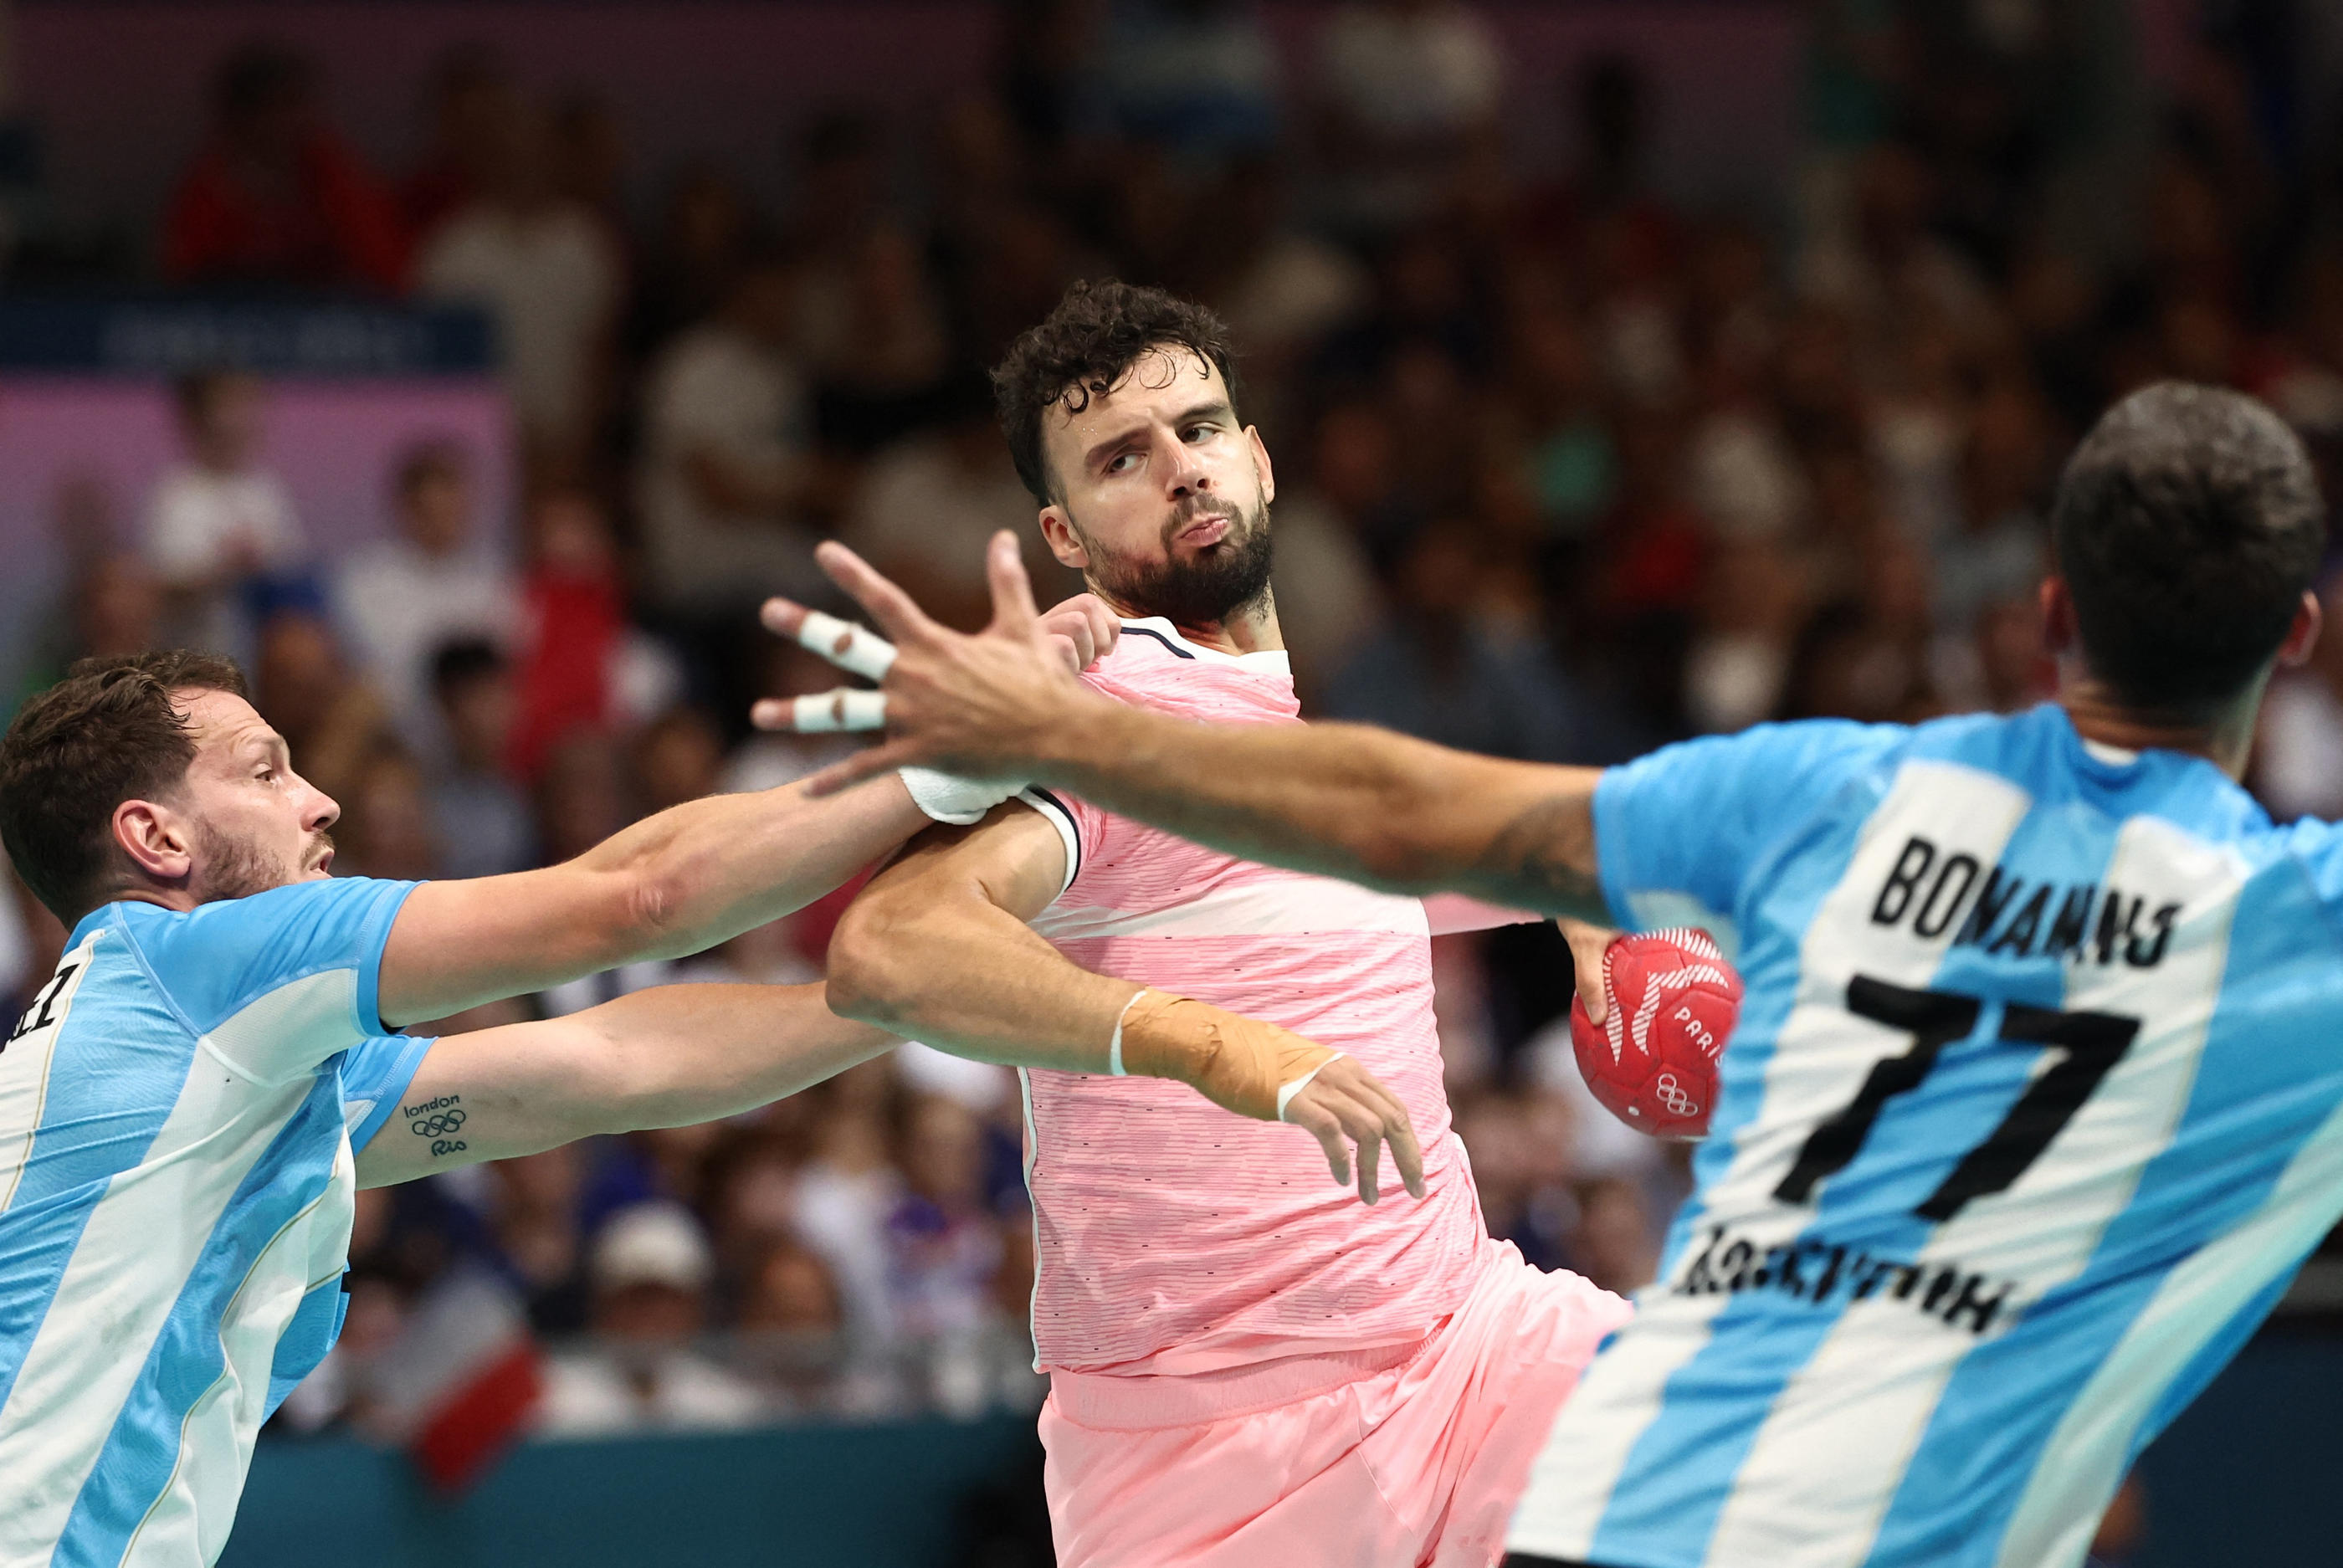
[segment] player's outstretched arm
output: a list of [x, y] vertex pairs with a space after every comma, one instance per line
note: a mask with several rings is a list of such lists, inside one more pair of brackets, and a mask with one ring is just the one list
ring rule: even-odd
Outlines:
[[[689, 955], [795, 910], [834, 889], [954, 805], [955, 780], [926, 779], [920, 800], [900, 775], [850, 796], [817, 796], [800, 786], [694, 800], [649, 817], [563, 865], [502, 877], [427, 883], [407, 899], [384, 950], [379, 985], [381, 1016], [393, 1026], [451, 1014], [487, 1000], [533, 991], [628, 961]], [[1056, 607], [1037, 628], [1037, 643], [1070, 674], [1111, 646], [1120, 626], [1101, 602], [1084, 594]], [[997, 790], [976, 800], [979, 809], [1001, 798]]]
[[1422, 1196], [1421, 1155], [1403, 1103], [1356, 1061], [1272, 1025], [1085, 970], [1069, 961], [1024, 923], [1054, 900], [1063, 883], [1066, 852], [1054, 827], [1022, 805], [1010, 804], [970, 829], [939, 828], [923, 835], [862, 891], [836, 930], [830, 955], [829, 999], [840, 1011], [960, 1055], [1021, 1066], [1172, 1077], [1239, 1114], [1295, 1123], [1320, 1139], [1336, 1181], [1349, 1182], [1354, 1145], [1361, 1197], [1373, 1203], [1379, 1194], [1381, 1146], [1387, 1142], [1407, 1190]]
[[929, 821], [899, 778], [850, 794], [818, 799], [799, 785], [691, 801], [651, 816], [563, 865], [504, 876], [425, 883], [407, 897], [384, 948], [379, 983], [381, 1016], [393, 1026], [450, 1014], [490, 1000], [533, 991], [625, 962], [689, 954], [789, 913], [832, 890]]
[[[978, 777], [1030, 779], [1066, 788], [1108, 808], [1243, 857], [1419, 894], [1450, 889], [1498, 903], [1596, 920], [1608, 919], [1596, 871], [1592, 799], [1599, 771], [1513, 762], [1462, 753], [1365, 726], [1222, 726], [1194, 724], [1097, 697], [1051, 658], [1011, 536], [999, 536], [989, 558], [996, 616], [984, 633], [966, 637], [936, 625], [894, 586], [840, 546], [822, 547], [823, 566], [868, 608], [898, 648], [883, 686], [888, 743], [813, 781], [814, 789], [835, 788], [881, 769], [916, 760]], [[784, 728], [793, 716], [778, 705], [761, 706], [758, 722]], [[799, 610], [780, 601], [768, 607], [768, 623], [787, 628]]]
[[708, 1121], [785, 1097], [893, 1047], [897, 1038], [831, 1012], [820, 984], [786, 987], [697, 983], [653, 988], [562, 1018], [447, 1036], [434, 1042], [390, 1118], [357, 1154], [359, 1184], [379, 1187], [466, 1164], [537, 1152], [590, 1135]]

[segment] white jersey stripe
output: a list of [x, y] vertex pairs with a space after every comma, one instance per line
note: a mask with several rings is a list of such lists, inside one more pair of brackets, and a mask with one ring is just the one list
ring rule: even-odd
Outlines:
[[337, 1279], [347, 1241], [346, 1214], [355, 1192], [354, 1161], [346, 1142], [337, 1154], [327, 1188], [283, 1226], [254, 1261], [224, 1310], [219, 1329], [224, 1364], [217, 1379], [193, 1402], [182, 1422], [178, 1468], [132, 1537], [120, 1568], [176, 1568], [191, 1562], [212, 1563], [224, 1549], [271, 1383], [271, 1368], [278, 1340], [309, 1291]]
[[[2116, 886], [2154, 885], [2182, 896], [2186, 910], [2165, 963], [2151, 970], [2089, 966], [2077, 971], [2066, 995], [2066, 1010], [2119, 1012], [2147, 1020], [2142, 1036], [2045, 1152], [2008, 1190], [1975, 1200], [1936, 1231], [1916, 1256], [1925, 1274], [1948, 1265], [2012, 1282], [2017, 1292], [1997, 1318], [2005, 1327], [2026, 1304], [2082, 1272], [2107, 1224], [2130, 1203], [2145, 1158], [2167, 1144], [2187, 1101], [2227, 957], [2229, 922], [2245, 869], [2235, 855], [2201, 845], [2151, 818], [2126, 822], [2102, 880]], [[1791, 1380], [1740, 1473], [1707, 1559], [1712, 1563], [1779, 1563], [1804, 1568], [1859, 1568], [1954, 1370], [1977, 1342], [1968, 1332], [1916, 1319], [1908, 1302], [1880, 1295], [1850, 1306], [1810, 1360]], [[2029, 1081], [2049, 1068], [2055, 1053], [2044, 1050], [2031, 1066]], [[2055, 1214], [2045, 1212], [2044, 1188], [2058, 1192]], [[1813, 1455], [1827, 1449], [1834, 1462], [1817, 1468]], [[1946, 829], [1945, 842], [1972, 842]]]
[[2082, 1561], [2101, 1508], [2114, 1493], [2131, 1458], [2130, 1440], [2182, 1367], [2331, 1225], [2334, 1194], [2343, 1184], [2343, 1107], [2338, 1107], [2297, 1151], [2265, 1202], [2252, 1216], [2175, 1267], [2068, 1409], [2041, 1456], [2004, 1540], [1996, 1568], [2065, 1568]]
[[257, 998], [211, 1030], [204, 1038], [216, 1054], [259, 1082], [273, 1084], [308, 1079], [319, 1063], [335, 1053], [348, 1036], [357, 1002], [357, 975], [348, 968], [337, 968], [292, 980]]
[[[17, 1493], [0, 1513], [0, 1563], [45, 1562], [178, 1296], [244, 1179], [306, 1100], [314, 1084], [310, 1075], [264, 1086], [231, 1066], [206, 1042], [198, 1046], [178, 1098], [142, 1164], [115, 1178], [90, 1215], [0, 1415], [0, 1476], [38, 1476], [36, 1494]], [[284, 988], [349, 997], [348, 971], [327, 971]], [[126, 1293], [122, 1284], [132, 1259], [141, 1288]], [[272, 994], [256, 1004], [281, 1017], [286, 1005]]]
[[1638, 1296], [1634, 1334], [1618, 1339], [1594, 1359], [1573, 1392], [1554, 1432], [1537, 1457], [1506, 1541], [1510, 1550], [1571, 1562], [1587, 1559], [1608, 1498], [1627, 1463], [1633, 1448], [1660, 1412], [1661, 1396], [1670, 1380], [1708, 1345], [1712, 1321], [1731, 1301], [1726, 1295], [1676, 1296], [1655, 1284]]
[[96, 930], [59, 962], [56, 978], [42, 988], [0, 1052], [0, 1129], [22, 1128], [22, 1133], [0, 1142], [0, 1214], [7, 1211], [21, 1184], [45, 1110], [51, 1067], [64, 1024], [106, 932]]

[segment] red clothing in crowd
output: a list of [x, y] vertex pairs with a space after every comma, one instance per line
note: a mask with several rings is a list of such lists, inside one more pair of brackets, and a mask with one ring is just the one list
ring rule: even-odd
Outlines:
[[532, 569], [524, 586], [526, 642], [519, 663], [519, 712], [511, 741], [510, 765], [519, 778], [535, 780], [553, 746], [574, 729], [601, 728], [608, 720], [611, 699], [610, 667], [627, 628], [623, 598], [615, 574], [566, 563], [541, 562]]
[[266, 283], [321, 286], [360, 286], [394, 294], [407, 286], [409, 238], [396, 198], [351, 151], [328, 131], [311, 133], [299, 155], [297, 178], [275, 191], [249, 178], [226, 146], [216, 143], [198, 156], [179, 183], [166, 220], [159, 263], [166, 280], [176, 283]]

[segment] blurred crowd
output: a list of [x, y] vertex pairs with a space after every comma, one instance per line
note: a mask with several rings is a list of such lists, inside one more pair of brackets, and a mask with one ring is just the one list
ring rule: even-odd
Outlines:
[[[497, 323], [524, 484], [514, 518], [485, 518], [477, 453], [425, 441], [386, 474], [398, 531], [352, 558], [319, 560], [265, 457], [267, 387], [225, 373], [178, 388], [186, 457], [110, 545], [96, 523], [42, 664], [181, 638], [238, 650], [304, 771], [343, 803], [341, 870], [389, 877], [485, 875], [568, 857], [644, 813], [708, 792], [782, 784], [832, 758], [831, 743], [749, 735], [749, 700], [828, 688], [828, 673], [754, 630], [763, 594], [820, 594], [810, 543], [845, 538], [951, 624], [982, 623], [981, 539], [1020, 528], [1044, 596], [1074, 587], [1045, 552], [992, 420], [983, 370], [1077, 278], [1117, 274], [1212, 302], [1242, 347], [1240, 405], [1278, 461], [1276, 595], [1306, 708], [1504, 756], [1600, 764], [1688, 735], [1807, 715], [1891, 721], [2039, 701], [2052, 678], [2036, 620], [2049, 494], [2069, 444], [2112, 397], [2163, 376], [2230, 383], [2268, 398], [2327, 460], [2343, 439], [2343, 148], [2281, 4], [2208, 5], [2172, 90], [2151, 95], [2122, 0], [1815, 0], [1805, 7], [1799, 164], [1770, 201], [1695, 208], [1669, 198], [1650, 167], [1654, 128], [1701, 106], [1663, 101], [1636, 58], [1598, 54], [1564, 70], [1508, 55], [1488, 17], [1454, 0], [1344, 0], [1291, 55], [1242, 0], [1005, 0], [986, 85], [910, 121], [840, 106], [789, 128], [787, 203], [760, 206], [739, 168], [636, 169], [623, 120], [588, 89], [546, 95], [493, 52], [459, 48], [439, 65], [407, 167], [372, 168], [337, 135], [328, 84], [312, 61], [258, 43], [216, 65], [209, 139], [192, 152], [153, 251], [162, 280], [188, 289], [343, 291], [481, 305]], [[567, 1431], [1037, 1399], [1021, 1322], [1031, 1269], [1013, 1075], [913, 1048], [736, 1122], [593, 1142], [364, 1197], [341, 1359], [287, 1410], [304, 1425], [364, 1417], [364, 1366], [450, 1270], [487, 1269], [516, 1290], [537, 1332], [602, 1347], [557, 1360], [546, 1420]], [[1605, 1121], [1578, 1087], [1567, 1044], [1568, 960], [1547, 927], [1439, 942], [1443, 1049], [1493, 1231], [1621, 1290], [1648, 1279], [1682, 1163]], [[2343, 813], [2343, 638], [2276, 691], [2254, 780], [2278, 813]], [[651, 982], [816, 978], [837, 899], [694, 960], [633, 968], [531, 1000], [551, 1014]], [[1517, 127], [1556, 108], [1571, 130], [1564, 166], [1523, 173]], [[436, 1025], [459, 1030], [524, 1015], [517, 1003]]]

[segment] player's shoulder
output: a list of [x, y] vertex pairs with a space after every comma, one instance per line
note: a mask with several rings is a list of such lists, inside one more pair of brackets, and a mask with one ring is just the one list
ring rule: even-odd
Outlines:
[[1915, 727], [1907, 755], [1999, 775], [2041, 805], [2077, 801], [2114, 816], [2162, 815], [2199, 838], [2243, 840], [2268, 832], [2268, 818], [2247, 792], [2205, 757], [2162, 749], [2130, 750], [2087, 739], [2060, 705], [2046, 702], [2018, 713], [1956, 716]]
[[1174, 678], [1229, 656], [1190, 640], [1166, 618], [1146, 617], [1121, 620], [1121, 634], [1115, 647], [1092, 665], [1091, 674], [1111, 679]]
[[1104, 693], [1131, 702], [1157, 701], [1182, 696], [1192, 700], [1208, 692], [1240, 694], [1277, 706], [1291, 693], [1292, 675], [1289, 658], [1282, 649], [1235, 655], [1190, 639], [1164, 617], [1124, 618], [1117, 646], [1086, 670], [1083, 679]]
[[83, 922], [108, 924], [121, 933], [154, 981], [198, 1028], [230, 1015], [272, 991], [324, 972], [361, 970], [372, 959], [412, 883], [353, 877], [301, 881], [238, 898], [212, 900], [183, 911], [130, 900], [106, 906]]
[[1942, 736], [1941, 744], [1915, 743], [1915, 753], [1929, 752], [1995, 772], [2025, 792], [2036, 808], [2079, 805], [2114, 821], [2154, 820], [2205, 849], [2230, 858], [2247, 876], [2261, 874], [2291, 863], [2307, 870], [2328, 906], [2343, 909], [2343, 828], [2315, 819], [2277, 824], [2252, 793], [2206, 757], [2167, 749], [2129, 750], [2090, 740], [2077, 731], [2066, 713], [2054, 703], [2022, 713], [1976, 723], [1956, 720], [1921, 728], [1916, 737]]
[[1698, 784], [1701, 788], [1754, 786], [1767, 791], [1791, 787], [1806, 795], [1871, 769], [1885, 770], [1913, 744], [1916, 732], [1907, 727], [1835, 719], [1806, 719], [1757, 724], [1732, 733], [1699, 737], [1674, 744], [1611, 771], [1627, 778], [1647, 773]]

